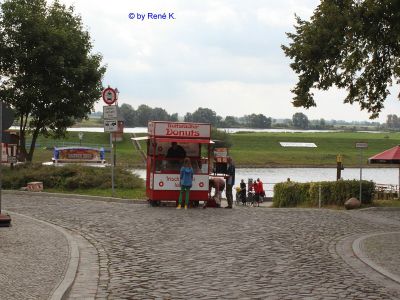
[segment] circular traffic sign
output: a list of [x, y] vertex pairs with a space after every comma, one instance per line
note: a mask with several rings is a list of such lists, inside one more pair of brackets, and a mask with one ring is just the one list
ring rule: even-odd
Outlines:
[[117, 99], [117, 95], [116, 91], [112, 88], [108, 87], [109, 88], [104, 89], [102, 93], [102, 97], [104, 102], [109, 105], [112, 105]]

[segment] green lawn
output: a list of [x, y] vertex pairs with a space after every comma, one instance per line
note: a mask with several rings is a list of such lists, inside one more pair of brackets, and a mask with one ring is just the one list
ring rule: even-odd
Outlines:
[[[231, 135], [233, 144], [230, 153], [238, 166], [252, 166], [256, 167], [271, 166], [336, 166], [336, 154], [342, 154], [344, 166], [358, 166], [360, 150], [355, 149], [355, 142], [368, 142], [369, 146], [367, 150], [363, 150], [364, 164], [367, 158], [396, 145], [400, 144], [400, 133], [371, 133], [341, 132], [329, 133], [237, 133]], [[69, 132], [67, 139], [57, 140], [39, 138], [37, 148], [34, 155], [34, 162], [51, 161], [52, 153], [51, 146], [66, 146], [72, 143], [79, 144], [78, 132]], [[131, 134], [124, 134], [124, 142], [117, 142], [117, 164], [126, 167], [136, 167], [143, 166], [139, 153], [134, 147], [130, 139]], [[100, 147], [100, 146], [109, 147], [109, 135], [105, 133], [91, 133], [85, 132], [82, 145]], [[285, 148], [280, 146], [279, 142], [314, 142], [318, 148]], [[109, 152], [105, 158], [109, 161]], [[143, 141], [142, 146], [145, 150], [145, 145]]]
[[[358, 166], [360, 150], [355, 148], [355, 143], [361, 141], [368, 142], [369, 148], [363, 151], [364, 163], [367, 158], [396, 145], [400, 144], [400, 133], [355, 133], [340, 132], [336, 133], [238, 133], [232, 135], [233, 145], [230, 153], [234, 158], [238, 166], [283, 166], [281, 165], [296, 166], [304, 165], [311, 166], [323, 166], [327, 165], [336, 166], [336, 156], [340, 153], [343, 157], [343, 162], [345, 166]], [[279, 142], [309, 142], [317, 144], [317, 148], [285, 148], [280, 146]]]

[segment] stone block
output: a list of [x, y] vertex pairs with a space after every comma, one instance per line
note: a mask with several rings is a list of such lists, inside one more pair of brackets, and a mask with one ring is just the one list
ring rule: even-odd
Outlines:
[[30, 191], [38, 192], [43, 191], [43, 182], [29, 182], [27, 185], [27, 190]]
[[356, 198], [353, 197], [353, 198], [348, 199], [345, 203], [344, 205], [346, 209], [350, 210], [351, 209], [355, 209], [360, 207], [361, 205], [360, 201]]

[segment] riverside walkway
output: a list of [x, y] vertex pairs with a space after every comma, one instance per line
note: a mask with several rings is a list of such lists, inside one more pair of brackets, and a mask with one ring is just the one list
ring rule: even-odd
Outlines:
[[400, 259], [398, 253], [400, 242], [400, 210], [377, 210], [341, 211], [310, 209], [278, 209], [237, 206], [233, 209], [201, 209], [177, 210], [172, 207], [150, 207], [145, 204], [136, 204], [99, 201], [27, 193], [4, 193], [3, 206], [12, 217], [12, 228], [0, 228], [0, 299], [58, 299], [64, 295], [66, 299], [400, 299]]

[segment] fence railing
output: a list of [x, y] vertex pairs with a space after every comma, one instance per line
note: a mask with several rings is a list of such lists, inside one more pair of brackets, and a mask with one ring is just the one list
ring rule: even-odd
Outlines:
[[376, 184], [375, 187], [375, 199], [383, 200], [387, 200], [397, 198], [400, 196], [398, 194], [399, 190], [399, 186], [394, 184]]

